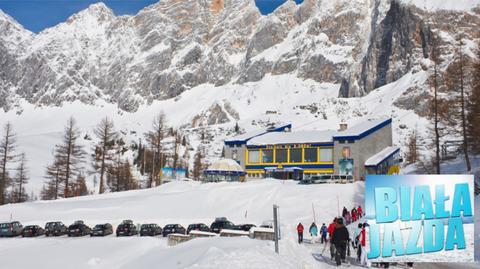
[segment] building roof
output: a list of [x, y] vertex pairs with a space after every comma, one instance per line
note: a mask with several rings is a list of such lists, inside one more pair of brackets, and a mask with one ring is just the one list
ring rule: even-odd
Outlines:
[[205, 172], [236, 172], [240, 173], [244, 172], [244, 171], [240, 165], [234, 160], [230, 159], [220, 159], [211, 164]]
[[398, 152], [399, 152], [400, 148], [395, 146], [391, 146], [385, 148], [381, 151], [367, 159], [365, 162], [365, 166], [376, 166], [383, 162], [385, 160], [393, 155]]
[[320, 131], [312, 130], [310, 131], [282, 132], [272, 132], [259, 136], [253, 138], [248, 141], [246, 145], [265, 145], [288, 144], [316, 143], [329, 143], [333, 142], [332, 135], [336, 132], [332, 130], [326, 130]]
[[388, 117], [383, 117], [375, 119], [370, 119], [363, 122], [355, 125], [343, 131], [339, 131], [333, 136], [334, 140], [357, 140], [362, 138], [378, 130], [391, 123], [392, 119]]
[[285, 131], [286, 128], [291, 129], [292, 125], [290, 124], [286, 124], [284, 125], [283, 125], [271, 128], [265, 130], [261, 130], [253, 131], [238, 135], [231, 138], [225, 140], [225, 144], [246, 144], [247, 141], [255, 137], [256, 137], [272, 132], [281, 132]]

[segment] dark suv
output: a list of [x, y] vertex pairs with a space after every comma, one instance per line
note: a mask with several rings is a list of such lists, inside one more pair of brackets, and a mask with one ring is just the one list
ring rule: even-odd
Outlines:
[[45, 226], [45, 235], [48, 236], [59, 236], [67, 234], [67, 227], [61, 222], [57, 221], [55, 222], [47, 222]]
[[192, 231], [197, 231], [210, 232], [210, 228], [206, 225], [203, 223], [198, 223], [194, 224], [190, 224], [187, 228], [187, 234], [191, 233], [189, 232]]
[[27, 225], [29, 226], [25, 226], [22, 231], [22, 237], [35, 237], [40, 236], [45, 234], [45, 230], [41, 227], [37, 225]]
[[113, 234], [113, 228], [111, 224], [110, 223], [106, 223], [104, 224], [99, 224], [95, 225], [90, 234], [90, 236], [104, 236], [108, 235]]
[[163, 237], [165, 237], [169, 234], [185, 234], [186, 232], [185, 228], [182, 225], [178, 224], [168, 224], [163, 228], [163, 232], [162, 233]]
[[12, 237], [20, 235], [22, 232], [23, 226], [17, 221], [12, 221], [14, 222], [0, 223], [0, 237]]
[[140, 230], [140, 236], [154, 236], [162, 234], [162, 228], [156, 224], [142, 224]]
[[75, 221], [74, 224], [73, 224], [68, 227], [68, 236], [82, 236], [89, 235], [91, 232], [91, 228], [86, 225], [85, 225], [83, 221]]
[[251, 228], [256, 227], [257, 226], [253, 224], [240, 224], [242, 225], [238, 225], [236, 226], [238, 230], [245, 231], [249, 232]]
[[137, 235], [138, 233], [138, 231], [132, 220], [124, 220], [121, 224], [117, 226], [116, 232], [116, 236], [130, 236]]
[[220, 218], [216, 218], [216, 220], [211, 224], [210, 228], [211, 232], [218, 233], [220, 233], [221, 230], [226, 229], [235, 230], [239, 230], [239, 227], [238, 227], [231, 222], [226, 219], [227, 218], [222, 217]]

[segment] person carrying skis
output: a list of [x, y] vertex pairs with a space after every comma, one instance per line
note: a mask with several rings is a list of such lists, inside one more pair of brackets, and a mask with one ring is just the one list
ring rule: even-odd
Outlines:
[[341, 265], [342, 260], [344, 263], [346, 259], [346, 254], [347, 246], [349, 238], [349, 234], [348, 230], [344, 224], [342, 218], [338, 218], [337, 223], [333, 232], [332, 241], [336, 248], [335, 259], [337, 266]]
[[303, 242], [303, 236], [304, 228], [302, 224], [300, 223], [297, 225], [298, 239], [299, 244]]
[[315, 223], [316, 222], [312, 222], [312, 223], [309, 229], [310, 234], [312, 238], [312, 243], [315, 243], [316, 240], [315, 240], [318, 235], [318, 229]]
[[333, 222], [329, 224], [328, 228], [327, 229], [329, 235], [330, 247], [331, 260], [335, 259], [334, 258], [335, 251], [335, 247], [332, 241], [333, 234], [337, 220], [337, 218], [334, 218]]
[[323, 243], [327, 243], [327, 234], [328, 230], [325, 224], [326, 223], [323, 223], [320, 230], [321, 240], [322, 245]]

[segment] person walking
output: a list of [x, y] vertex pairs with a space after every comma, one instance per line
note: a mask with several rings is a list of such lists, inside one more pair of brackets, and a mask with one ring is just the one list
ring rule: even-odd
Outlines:
[[361, 218], [363, 215], [363, 211], [361, 206], [359, 205], [357, 209], [357, 214], [358, 218]]
[[353, 236], [352, 244], [354, 249], [356, 249], [357, 258], [356, 261], [360, 263], [361, 249], [361, 245], [359, 242], [360, 232], [362, 231], [363, 225], [362, 223], [359, 223], [357, 228], [355, 230]]
[[354, 223], [357, 219], [357, 211], [355, 207], [351, 210], [352, 223], [353, 221]]
[[348, 212], [348, 211], [346, 207], [343, 207], [342, 213], [342, 217], [345, 218], [345, 216]]
[[349, 212], [347, 211], [345, 216], [344, 217], [346, 224], [347, 225], [349, 225], [351, 222], [351, 216]]
[[328, 230], [325, 224], [326, 223], [323, 223], [320, 230], [321, 237], [321, 241], [322, 245], [323, 243], [327, 243], [327, 234]]
[[299, 244], [303, 242], [303, 236], [304, 228], [302, 224], [303, 223], [300, 223], [297, 225], [298, 239]]
[[312, 241], [310, 242], [315, 243], [316, 241], [316, 239], [318, 235], [318, 228], [316, 224], [314, 223], [316, 222], [312, 222], [312, 223], [309, 229], [310, 234], [312, 238]]
[[334, 245], [332, 240], [333, 236], [333, 234], [337, 220], [337, 218], [334, 218], [333, 222], [329, 224], [328, 228], [327, 229], [329, 237], [330, 247], [331, 260], [335, 259], [334, 258], [335, 252], [335, 245]]
[[349, 234], [348, 230], [344, 224], [342, 218], [338, 218], [337, 223], [333, 232], [332, 241], [335, 246], [336, 250], [335, 255], [335, 259], [337, 266], [341, 265], [342, 261], [345, 262], [346, 258], [346, 254], [347, 246], [349, 238]]
[[359, 237], [360, 255], [360, 264], [361, 266], [370, 267], [370, 263], [368, 260], [366, 248], [366, 228], [368, 224], [367, 223], [363, 223], [362, 228], [360, 232]]

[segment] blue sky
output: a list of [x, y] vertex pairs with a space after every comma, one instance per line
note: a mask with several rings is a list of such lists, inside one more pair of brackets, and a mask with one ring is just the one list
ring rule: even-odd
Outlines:
[[[0, 0], [0, 9], [15, 19], [26, 28], [34, 32], [38, 32], [44, 29], [65, 21], [68, 17], [75, 13], [88, 7], [89, 5], [101, 1], [97, 0]], [[114, 11], [115, 15], [135, 14], [144, 7], [159, 1], [157, 0], [104, 0], [103, 2]], [[256, 0], [256, 3], [262, 14], [268, 14], [274, 10], [287, 0]], [[304, 0], [294, 0], [299, 3]]]

